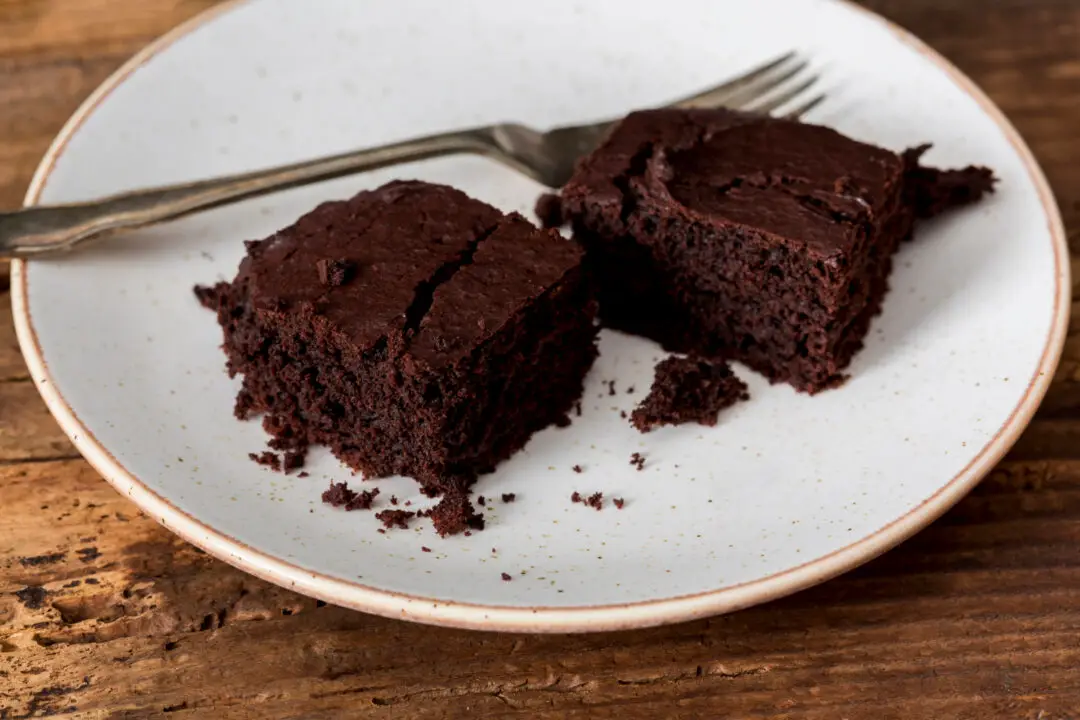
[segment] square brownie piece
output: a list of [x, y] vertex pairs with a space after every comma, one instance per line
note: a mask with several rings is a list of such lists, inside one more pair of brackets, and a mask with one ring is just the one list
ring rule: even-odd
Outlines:
[[[656, 339], [669, 350], [740, 360], [772, 379], [812, 393], [834, 385], [860, 346], [886, 291], [892, 256], [900, 242], [911, 235], [914, 218], [977, 199], [993, 185], [990, 172], [976, 167], [948, 174], [917, 166], [923, 147], [903, 155], [849, 139], [825, 127], [724, 110], [658, 110], [633, 113], [621, 122], [596, 151], [582, 161], [563, 191], [560, 218], [570, 220], [598, 283], [603, 325]], [[555, 216], [548, 199], [543, 212]]]
[[240, 419], [262, 413], [274, 447], [301, 454], [309, 444], [325, 444], [345, 463], [369, 477], [409, 474], [432, 493], [462, 488], [522, 447], [533, 433], [563, 418], [581, 393], [583, 379], [595, 357], [595, 304], [582, 271], [582, 250], [553, 231], [542, 231], [516, 214], [507, 215], [452, 188], [419, 182], [394, 182], [346, 201], [325, 203], [270, 238], [250, 243], [234, 281], [196, 290], [202, 302], [218, 312], [230, 374], [244, 375], [235, 413]]

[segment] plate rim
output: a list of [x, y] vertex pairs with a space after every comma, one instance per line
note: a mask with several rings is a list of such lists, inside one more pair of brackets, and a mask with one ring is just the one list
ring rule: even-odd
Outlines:
[[[383, 616], [442, 626], [489, 631], [562, 633], [623, 630], [656, 626], [727, 613], [783, 597], [838, 576], [886, 552], [933, 522], [974, 488], [1006, 454], [1029, 423], [1048, 390], [1064, 348], [1071, 307], [1070, 268], [1066, 234], [1059, 208], [1043, 171], [1018, 131], [985, 92], [947, 59], [903, 27], [849, 0], [826, 0], [843, 5], [886, 27], [897, 39], [929, 60], [977, 103], [996, 124], [1020, 158], [1037, 191], [1053, 244], [1055, 285], [1053, 317], [1039, 363], [1022, 396], [999, 429], [968, 464], [921, 503], [874, 532], [819, 558], [751, 581], [692, 594], [628, 603], [580, 606], [506, 606], [447, 601], [382, 589], [310, 571], [243, 543], [186, 513], [145, 485], [98, 441], [54, 385], [33, 325], [28, 299], [28, 260], [16, 259], [11, 262], [11, 297], [16, 335], [32, 380], [54, 418], [82, 456], [112, 486], [167, 529], [219, 559], [261, 579], [340, 606]], [[36, 204], [57, 161], [76, 132], [100, 104], [135, 71], [187, 34], [251, 0], [228, 0], [185, 21], [143, 48], [104, 80], [65, 123], [37, 167], [24, 198], [24, 207]]]

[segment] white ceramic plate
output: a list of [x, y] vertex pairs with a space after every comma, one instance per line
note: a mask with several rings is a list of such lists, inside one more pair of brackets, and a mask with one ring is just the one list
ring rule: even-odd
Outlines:
[[[1046, 183], [1021, 139], [980, 91], [932, 51], [875, 16], [835, 0], [624, 2], [505, 2], [248, 0], [206, 15], [152, 46], [106, 83], [66, 127], [40, 168], [26, 202], [74, 201], [138, 187], [231, 173], [465, 125], [512, 119], [543, 126], [593, 119], [676, 98], [793, 47], [809, 53], [826, 76], [831, 99], [811, 119], [895, 149], [932, 140], [931, 162], [943, 165], [988, 164], [1001, 176], [1000, 192], [985, 203], [923, 227], [916, 242], [902, 250], [886, 305], [843, 388], [810, 398], [746, 373], [753, 395], [712, 430], [689, 425], [640, 436], [620, 418], [648, 388], [657, 346], [605, 331], [584, 399], [585, 414], [568, 429], [546, 431], [476, 487], [481, 494], [517, 493], [517, 502], [491, 508], [483, 534], [440, 540], [427, 525], [381, 535], [371, 514], [337, 512], [318, 501], [328, 480], [350, 477], [328, 454], [315, 454], [311, 478], [284, 477], [255, 466], [246, 455], [265, 446], [260, 425], [232, 419], [236, 383], [226, 378], [215, 319], [195, 303], [190, 287], [233, 275], [246, 239], [266, 236], [320, 202], [404, 176], [449, 183], [505, 209], [529, 211], [540, 187], [479, 158], [430, 161], [281, 194], [115, 239], [66, 258], [14, 264], [13, 301], [20, 342], [42, 395], [78, 448], [118, 490], [187, 540], [258, 576], [341, 605], [426, 622], [486, 629], [574, 631], [645, 626], [733, 610], [807, 587], [863, 562], [925, 526], [967, 492], [1010, 447], [1042, 398], [1056, 366], [1067, 320], [1069, 281], [1062, 227]], [[568, 501], [573, 490], [625, 497], [626, 509], [595, 512]], [[383, 494], [426, 505], [410, 479], [378, 481]], [[643, 473], [628, 464], [633, 451], [647, 456]]]

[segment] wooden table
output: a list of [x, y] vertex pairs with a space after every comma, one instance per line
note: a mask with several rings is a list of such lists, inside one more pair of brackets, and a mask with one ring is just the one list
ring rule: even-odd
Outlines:
[[[27, 378], [7, 312], [0, 313], [0, 720], [66, 713], [76, 717], [290, 717], [461, 718], [481, 716], [661, 718], [665, 717], [870, 719], [967, 718], [1080, 718], [1080, 332], [1069, 337], [1065, 359], [1044, 408], [1006, 462], [944, 519], [883, 558], [828, 584], [782, 601], [723, 617], [659, 629], [584, 636], [495, 635], [424, 627], [329, 607], [253, 579], [181, 542], [120, 497], [81, 460], [50, 417]], [[864, 3], [917, 32], [975, 78], [1015, 121], [1043, 164], [1063, 209], [1074, 250], [1080, 242], [1080, 2], [1065, 0], [874, 0]], [[215, 2], [211, 0], [0, 0], [0, 204], [18, 206], [35, 165], [64, 120], [104, 77], [146, 42]]]

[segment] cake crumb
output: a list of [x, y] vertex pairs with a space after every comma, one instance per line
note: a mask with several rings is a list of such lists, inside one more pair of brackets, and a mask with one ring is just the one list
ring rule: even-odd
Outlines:
[[580, 400], [575, 402], [574, 408], [575, 414], [579, 417], [581, 417], [583, 413], [582, 406]]
[[421, 551], [426, 553], [430, 553], [431, 551], [431, 549], [425, 546], [421, 546]]
[[349, 261], [342, 259], [321, 259], [316, 262], [316, 267], [319, 277], [320, 283], [325, 286], [332, 287], [336, 287], [344, 285], [348, 282], [352, 274], [353, 266]]
[[635, 386], [629, 386], [626, 391], [627, 394], [633, 394], [635, 390]]
[[616, 396], [615, 381], [613, 380], [611, 381], [607, 381], [608, 389], [608, 396]]
[[540, 196], [537, 201], [534, 210], [536, 215], [542, 227], [547, 229], [560, 227], [564, 224], [565, 218], [561, 199], [558, 195], [551, 193], [545, 193]]
[[479, 495], [477, 499], [478, 504], [481, 506], [486, 506], [486, 500], [485, 496], [481, 495]]
[[516, 500], [516, 493], [504, 493], [500, 496], [503, 503], [510, 503]]
[[305, 478], [310, 477], [310, 474], [306, 471], [302, 471], [296, 476], [299, 478]]
[[375, 514], [376, 518], [381, 521], [386, 529], [391, 529], [395, 528], [404, 529], [408, 529], [408, 522], [417, 514], [413, 512], [403, 510], [387, 509]]
[[502, 572], [501, 575], [502, 580], [508, 582], [512, 580], [512, 576], [506, 572]]
[[693, 422], [707, 426], [715, 426], [719, 412], [750, 397], [746, 384], [735, 375], [727, 363], [720, 361], [712, 362], [701, 359], [672, 356], [655, 365], [652, 388], [631, 415], [631, 422], [643, 434], [661, 425], [676, 425]]
[[640, 452], [636, 452], [631, 455], [630, 464], [636, 466], [637, 470], [641, 472], [644, 468], [645, 462], [645, 458]]
[[583, 469], [581, 465], [577, 464], [572, 467], [573, 472], [577, 473], [579, 474], [583, 472]]
[[571, 494], [571, 501], [574, 503], [579, 503], [597, 510], [601, 510], [603, 506], [603, 492], [595, 492], [587, 497], [582, 496], [579, 492], [576, 491]]
[[281, 471], [281, 459], [277, 454], [271, 451], [264, 451], [261, 453], [249, 453], [248, 457], [257, 464], [269, 467], [275, 471]]
[[392, 495], [389, 500], [391, 504], [392, 505], [396, 506], [400, 503], [399, 502], [396, 496]]
[[346, 511], [361, 510], [367, 510], [372, 507], [374, 499], [380, 492], [377, 487], [359, 492], [352, 491], [345, 482], [339, 483], [331, 482], [330, 487], [322, 493], [322, 501], [334, 507], [344, 507]]
[[302, 450], [289, 450], [284, 453], [282, 463], [282, 471], [286, 474], [303, 467], [306, 459], [306, 452]]
[[323, 492], [321, 497], [322, 501], [336, 507], [345, 505], [355, 497], [355, 493], [349, 489], [347, 483], [335, 483], [331, 482], [329, 488]]
[[443, 537], [461, 532], [466, 536], [471, 536], [470, 530], [482, 530], [484, 526], [484, 514], [477, 513], [465, 493], [460, 491], [448, 492], [438, 504], [424, 513], [432, 522], [437, 533]]
[[620, 510], [624, 508], [625, 502], [624, 498], [613, 498], [612, 501], [616, 508]]
[[620, 413], [620, 417], [623, 419], [627, 419], [628, 416], [625, 410], [621, 410]]

